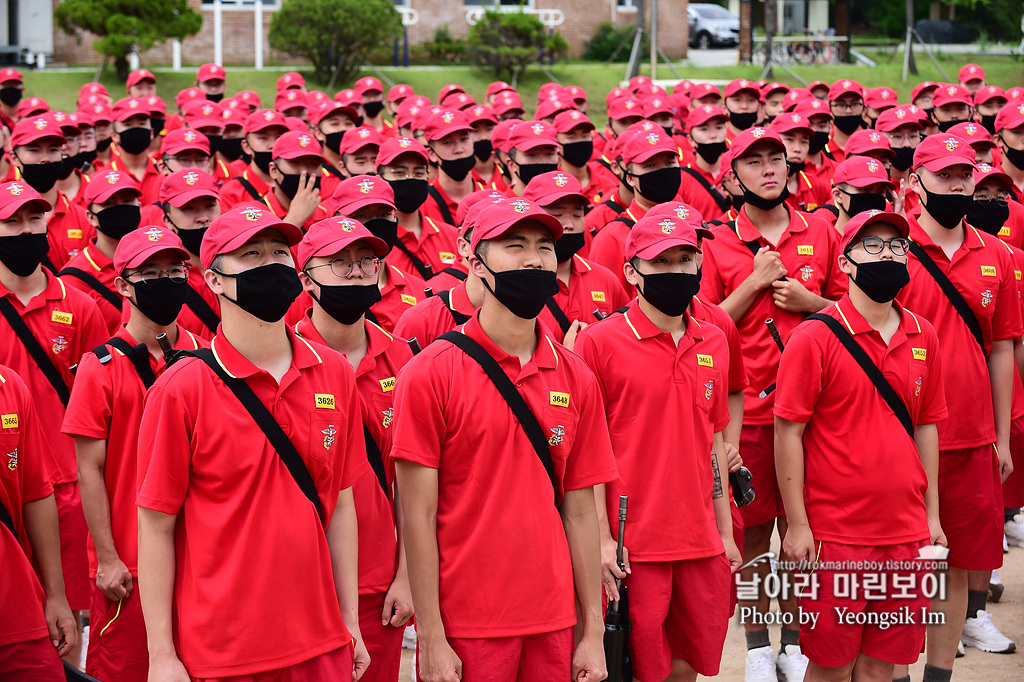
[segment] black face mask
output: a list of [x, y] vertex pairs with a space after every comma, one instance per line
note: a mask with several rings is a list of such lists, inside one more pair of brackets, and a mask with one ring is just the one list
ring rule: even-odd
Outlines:
[[834, 125], [842, 132], [847, 135], [851, 135], [865, 125], [862, 115], [850, 114], [852, 115], [834, 116]]
[[77, 168], [80, 168], [82, 164], [81, 159], [81, 153], [72, 156], [63, 158], [61, 163], [61, 167], [59, 175], [59, 180], [65, 180], [71, 176]]
[[675, 133], [674, 128], [671, 124], [670, 126], [661, 126], [669, 138], [673, 137]]
[[340, 146], [347, 131], [343, 130], [324, 134], [325, 138], [324, 142], [325, 146], [335, 153], [340, 154]]
[[643, 290], [637, 287], [643, 298], [660, 312], [669, 317], [678, 317], [684, 314], [700, 287], [700, 275], [691, 273], [665, 273], [643, 274], [633, 268], [635, 272], [642, 278], [644, 285]]
[[809, 154], [813, 155], [821, 152], [829, 141], [829, 132], [825, 131], [814, 131], [809, 141]]
[[740, 130], [746, 130], [753, 126], [757, 120], [757, 112], [749, 113], [738, 113], [727, 110], [729, 121], [734, 127]]
[[[929, 214], [941, 225], [947, 229], [953, 229], [959, 226], [973, 205], [973, 196], [968, 194], [939, 194], [931, 192], [925, 188], [922, 181], [920, 187], [925, 193], [925, 197], [920, 200]], [[927, 202], [923, 201], [926, 197]]]
[[739, 183], [743, 190], [743, 203], [751, 205], [762, 210], [771, 210], [785, 202], [785, 200], [789, 198], [790, 194], [787, 183], [784, 183], [782, 192], [776, 199], [765, 199], [749, 190], [737, 177]]
[[874, 210], [883, 211], [885, 208], [886, 200], [884, 195], [867, 193], [857, 194], [852, 194], [844, 192], [849, 198], [849, 204], [845, 207], [839, 206], [851, 217], [852, 217], [869, 210]]
[[205, 98], [209, 101], [217, 103], [221, 101], [225, 95], [222, 91], [222, 93], [213, 94], [207, 93]]
[[1016, 149], [1011, 147], [1005, 143], [1003, 139], [1004, 145], [1003, 149], [1003, 153], [1006, 159], [1015, 167], [1021, 170], [1024, 170], [1024, 150]]
[[219, 135], [208, 135], [209, 144], [210, 148], [210, 153], [211, 157], [217, 154], [221, 149], [223, 145], [223, 136]]
[[629, 174], [638, 179], [639, 193], [645, 198], [654, 203], [662, 203], [673, 200], [678, 193], [681, 182], [681, 169], [677, 167], [671, 167], [648, 172], [640, 175]]
[[708, 164], [715, 164], [721, 156], [727, 151], [728, 147], [727, 143], [723, 141], [715, 143], [696, 143], [695, 146], [696, 153]]
[[493, 152], [493, 146], [490, 139], [485, 139], [483, 140], [477, 140], [473, 142], [474, 150], [474, 156], [481, 161], [487, 161], [491, 156]]
[[380, 101], [372, 102], [363, 103], [362, 107], [366, 117], [373, 118], [380, 114], [384, 107], [384, 103]]
[[922, 108], [922, 111], [928, 116], [929, 120], [934, 121], [934, 107], [930, 107], [932, 108]]
[[797, 174], [801, 172], [805, 169], [806, 165], [804, 161], [787, 161], [788, 169], [788, 176], [792, 176]]
[[571, 143], [566, 143], [562, 145], [562, 156], [569, 165], [580, 168], [586, 166], [593, 155], [593, 140], [585, 140]]
[[221, 141], [219, 151], [229, 162], [233, 162], [241, 158], [243, 154], [242, 145], [241, 147], [242, 138], [222, 138]]
[[41, 194], [43, 194], [51, 190], [61, 176], [63, 161], [56, 161], [47, 163], [29, 164], [23, 165], [21, 171], [23, 180], [31, 187]]
[[119, 240], [129, 233], [138, 228], [141, 220], [141, 206], [130, 204], [121, 204], [104, 209], [94, 214], [99, 224], [97, 229], [106, 236]]
[[189, 285], [186, 277], [176, 281], [168, 277], [162, 277], [154, 281], [144, 282], [129, 282], [135, 293], [135, 300], [131, 302], [140, 312], [153, 322], [160, 326], [168, 326], [176, 320], [186, 300]]
[[524, 185], [528, 185], [532, 179], [544, 173], [553, 172], [558, 170], [558, 163], [532, 163], [530, 164], [517, 164], [517, 170], [518, 176]]
[[320, 296], [311, 296], [329, 316], [344, 325], [353, 325], [375, 304], [382, 299], [379, 287], [376, 283], [369, 285], [320, 285]]
[[991, 134], [995, 134], [995, 123], [996, 115], [981, 115], [981, 125]]
[[389, 181], [395, 196], [395, 206], [398, 211], [405, 214], [417, 212], [426, 200], [429, 189], [429, 182], [424, 179], [408, 178], [403, 180]]
[[106, 138], [97, 140], [97, 152], [103, 152], [107, 151], [110, 147], [112, 143], [112, 138]]
[[160, 135], [164, 128], [165, 124], [165, 119], [159, 118], [151, 118], [151, 128], [153, 132], [153, 136], [154, 138]]
[[97, 150], [93, 150], [86, 152], [82, 152], [78, 155], [80, 158], [80, 162], [78, 168], [83, 169], [93, 162], [97, 157]]
[[910, 280], [909, 270], [906, 264], [893, 260], [858, 263], [854, 261], [847, 254], [847, 259], [857, 267], [856, 277], [851, 277], [852, 281], [872, 300], [879, 303], [886, 303], [892, 301]]
[[1006, 223], [1009, 218], [1009, 203], [1002, 203], [991, 199], [986, 201], [974, 200], [966, 215], [967, 223], [993, 236], [997, 236], [1000, 230]]
[[558, 263], [563, 263], [570, 260], [585, 244], [585, 232], [577, 232], [571, 233], [563, 231], [563, 235], [555, 242], [555, 252]]
[[260, 171], [269, 176], [269, 165], [272, 160], [272, 151], [254, 151], [253, 162]]
[[548, 299], [558, 293], [559, 289], [556, 272], [530, 268], [494, 272], [481, 260], [484, 266], [494, 277], [494, 288], [484, 279], [484, 285], [500, 303], [516, 316], [525, 319], [535, 319], [543, 309]]
[[200, 255], [203, 238], [208, 229], [207, 227], [201, 228], [185, 229], [177, 228], [177, 233], [184, 247], [191, 253], [195, 255]]
[[0, 237], [0, 262], [17, 277], [27, 277], [33, 274], [39, 266], [43, 258], [50, 250], [49, 242], [46, 233], [39, 234], [31, 233]]
[[739, 212], [745, 204], [745, 200], [743, 195], [735, 195], [726, 193], [735, 212]]
[[364, 223], [364, 225], [371, 234], [381, 239], [388, 245], [389, 249], [395, 246], [398, 241], [398, 222], [390, 220], [375, 218]]
[[292, 266], [280, 263], [273, 263], [255, 268], [234, 275], [230, 275], [214, 270], [219, 275], [236, 279], [236, 298], [232, 299], [221, 293], [225, 299], [230, 301], [249, 314], [265, 322], [272, 323], [280, 321], [285, 315], [293, 302], [302, 291], [302, 287], [296, 271]]
[[24, 92], [22, 88], [9, 87], [0, 89], [0, 102], [8, 106], [15, 106], [20, 102], [23, 97]]
[[891, 163], [893, 167], [900, 171], [904, 171], [908, 169], [912, 166], [915, 149], [910, 147], [898, 147], [892, 149], [895, 153], [895, 158], [892, 159]]
[[135, 127], [133, 128], [128, 128], [119, 133], [119, 146], [125, 152], [132, 155], [138, 155], [144, 153], [151, 143], [153, 138], [151, 128]]
[[961, 123], [967, 122], [966, 120], [955, 120], [951, 121], [947, 121], [937, 122], [938, 129], [944, 133], [949, 131], [953, 127]]
[[[284, 177], [278, 181], [278, 185], [282, 192], [290, 199], [294, 198], [298, 191], [301, 174], [288, 174], [280, 173]], [[321, 181], [321, 177], [317, 175], [314, 185], [317, 190], [319, 190]]]
[[454, 181], [459, 182], [463, 181], [474, 167], [476, 162], [475, 154], [470, 156], [456, 159], [442, 159], [440, 163], [440, 170], [450, 177]]

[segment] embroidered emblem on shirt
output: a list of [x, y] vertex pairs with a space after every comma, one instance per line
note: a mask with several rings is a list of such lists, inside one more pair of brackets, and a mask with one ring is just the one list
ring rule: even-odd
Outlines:
[[552, 433], [548, 440], [549, 445], [554, 446], [560, 445], [564, 440], [565, 431], [562, 425], [559, 425], [550, 429]]
[[710, 380], [704, 385], [705, 391], [705, 396], [706, 400], [710, 400], [712, 398], [714, 386], [714, 380]]
[[921, 389], [923, 384], [923, 377], [919, 376], [915, 383], [916, 385], [915, 393], [915, 397], [920, 396]]
[[330, 450], [335, 442], [335, 438], [337, 431], [333, 425], [330, 425], [320, 432], [324, 435], [323, 445], [326, 450]]
[[800, 270], [802, 280], [807, 281], [813, 276], [814, 270], [811, 266], [803, 266]]
[[383, 410], [382, 413], [384, 417], [382, 421], [382, 424], [385, 429], [390, 427], [393, 422], [393, 408], [388, 408], [387, 410]]
[[68, 344], [68, 340], [60, 334], [59, 336], [51, 340], [53, 344], [52, 349], [55, 354], [58, 354], [62, 352], [66, 349]]
[[990, 304], [993, 297], [991, 290], [987, 290], [981, 294], [982, 302], [982, 306], [986, 307]]
[[13, 452], [7, 453], [6, 456], [8, 460], [6, 464], [7, 468], [11, 471], [15, 471], [17, 467], [18, 463], [18, 450], [16, 447]]

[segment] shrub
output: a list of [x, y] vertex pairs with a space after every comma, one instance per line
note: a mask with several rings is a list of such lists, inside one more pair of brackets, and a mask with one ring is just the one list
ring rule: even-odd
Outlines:
[[[602, 21], [596, 28], [593, 38], [587, 43], [587, 48], [583, 56], [584, 59], [598, 61], [607, 61], [621, 44], [623, 46], [616, 56], [616, 61], [627, 62], [630, 54], [635, 27], [634, 23], [618, 26], [609, 21]], [[647, 54], [649, 50], [648, 36], [644, 34], [642, 42], [642, 54]]]
[[523, 12], [504, 12], [488, 9], [476, 24], [470, 28], [468, 39], [468, 55], [477, 66], [490, 68], [497, 78], [512, 81], [522, 79], [528, 65], [538, 60], [540, 52], [548, 39], [547, 30], [537, 17]]

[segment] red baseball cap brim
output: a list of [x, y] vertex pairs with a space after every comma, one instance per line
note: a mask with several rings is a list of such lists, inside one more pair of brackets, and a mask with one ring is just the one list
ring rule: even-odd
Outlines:
[[537, 222], [548, 229], [555, 241], [562, 236], [564, 229], [560, 221], [530, 202], [520, 198], [514, 200], [491, 204], [482, 209], [477, 219], [471, 242], [471, 249], [475, 252], [480, 242], [500, 237], [516, 226], [524, 222]]
[[250, 206], [235, 208], [213, 220], [203, 239], [200, 256], [203, 268], [210, 269], [213, 260], [219, 255], [231, 252], [243, 246], [253, 237], [264, 230], [273, 229], [281, 233], [289, 246], [295, 246], [301, 241], [303, 234], [299, 227], [278, 218], [266, 207]]
[[113, 266], [116, 274], [120, 276], [126, 269], [140, 267], [151, 257], [163, 251], [170, 251], [174, 253], [187, 263], [191, 257], [189, 253], [183, 246], [179, 237], [173, 232], [162, 226], [154, 225], [144, 225], [131, 232], [120, 240], [115, 251]]
[[910, 227], [906, 218], [896, 212], [886, 211], [870, 210], [857, 214], [843, 227], [843, 234], [840, 244], [840, 252], [845, 254], [847, 250], [857, 239], [859, 235], [865, 228], [878, 223], [885, 223], [895, 228], [902, 238], [909, 238]]
[[353, 219], [344, 217], [332, 217], [318, 222], [312, 225], [299, 243], [297, 248], [298, 268], [303, 270], [313, 257], [334, 255], [355, 242], [363, 241], [369, 245], [377, 257], [381, 258], [389, 254], [390, 248], [385, 241], [375, 236], [361, 223]]

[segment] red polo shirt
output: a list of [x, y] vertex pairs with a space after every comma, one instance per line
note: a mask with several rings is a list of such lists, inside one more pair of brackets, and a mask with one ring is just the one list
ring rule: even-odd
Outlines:
[[[398, 229], [398, 237], [413, 255], [417, 257], [423, 264], [431, 267], [431, 277], [446, 268], [455, 266], [458, 256], [456, 244], [457, 232], [454, 227], [446, 223], [428, 217], [421, 210], [420, 215], [421, 229], [419, 238], [399, 224]], [[391, 250], [388, 255], [389, 263], [405, 272], [418, 274], [418, 270], [407, 255], [397, 247]]]
[[0, 527], [0, 559], [4, 567], [4, 578], [0, 585], [0, 611], [6, 616], [0, 620], [0, 647], [49, 637], [44, 615], [45, 595], [31, 562], [33, 552], [24, 523], [23, 505], [53, 495], [52, 479], [55, 474], [55, 463], [42, 431], [32, 397], [26, 385], [14, 371], [6, 367], [0, 367], [0, 411], [3, 415], [0, 436], [0, 500], [11, 516], [17, 539], [5, 527]]
[[[795, 279], [813, 293], [830, 300], [838, 300], [847, 290], [847, 277], [838, 268], [839, 238], [837, 231], [818, 217], [789, 209], [790, 223], [777, 245], [770, 244], [751, 222], [744, 207], [736, 222], [736, 230], [722, 224], [713, 228], [717, 239], [704, 241], [703, 278], [700, 291], [703, 300], [719, 304], [740, 286], [753, 271], [753, 254], [744, 242], [756, 242], [758, 247], [768, 245], [780, 254], [788, 276]], [[803, 321], [804, 315], [786, 311], [775, 305], [771, 287], [761, 291], [737, 325], [740, 335], [749, 384], [744, 406], [744, 425], [768, 425], [773, 423], [772, 408], [774, 402], [773, 393], [763, 400], [757, 396], [775, 380], [780, 353], [765, 324], [766, 319], [773, 317], [784, 343], [796, 326]]]
[[[139, 506], [179, 517], [175, 541], [174, 636], [177, 652], [191, 677], [236, 677], [287, 667], [347, 645], [352, 641], [340, 613], [327, 540], [314, 506], [307, 500], [278, 455], [231, 392], [201, 360], [185, 358], [162, 375], [146, 396], [139, 437]], [[330, 523], [340, 491], [352, 487], [367, 470], [358, 397], [352, 370], [345, 358], [325, 347], [308, 343], [288, 330], [293, 362], [280, 382], [245, 358], [219, 334], [210, 346], [226, 373], [245, 380], [294, 443], [315, 482], [326, 523]], [[245, 614], [245, 628], [238, 629], [239, 614]], [[302, 576], [284, 587], [287, 576]]]
[[[210, 329], [197, 315], [186, 302], [182, 307], [176, 321], [181, 328], [207, 341], [211, 341], [215, 334], [215, 329]], [[201, 268], [193, 267], [188, 272], [188, 284], [210, 307], [219, 320], [220, 316], [220, 308], [218, 297], [211, 291], [207, 285]], [[127, 323], [134, 307], [129, 301], [125, 301], [124, 307], [121, 312], [119, 326]]]
[[[810, 320], [793, 330], [779, 366], [775, 416], [807, 425], [803, 434], [805, 480], [803, 493], [808, 519], [815, 539], [851, 545], [897, 545], [929, 537], [924, 496], [928, 482], [917, 447], [859, 364], [824, 323]], [[947, 417], [941, 368], [942, 360], [937, 336], [929, 321], [895, 304], [901, 315], [900, 325], [888, 345], [855, 308], [847, 295], [822, 312], [840, 321], [883, 374], [908, 409], [915, 426], [937, 423]]]
[[[263, 196], [263, 201], [270, 211], [277, 217], [283, 220], [288, 215], [288, 210], [284, 208], [272, 190], [266, 192]], [[322, 204], [319, 204], [313, 213], [300, 227], [304, 232], [310, 228], [313, 224], [329, 217], [325, 208]], [[244, 205], [249, 203], [243, 201]]]
[[843, 148], [839, 146], [833, 135], [826, 145], [825, 149], [832, 157], [836, 165], [841, 164], [846, 158], [846, 154]]
[[[66, 268], [77, 268], [91, 275], [102, 285], [120, 299], [123, 297], [115, 291], [114, 282], [117, 275], [114, 270], [113, 261], [97, 249], [94, 239], [77, 255], [65, 264]], [[74, 274], [61, 275], [61, 279], [69, 286], [87, 294], [94, 300], [102, 315], [108, 335], [114, 333], [120, 324], [123, 308], [116, 307], [101, 294]]]
[[[446, 222], [448, 219], [433, 196], [429, 195], [420, 210], [422, 216], [428, 216], [438, 223]], [[458, 207], [458, 202], [451, 198], [435, 177], [430, 186], [437, 191], [447, 208], [452, 219], [456, 216]]]
[[[714, 218], [721, 214], [722, 210], [716, 201], [700, 182], [683, 169], [681, 173], [681, 181], [680, 188], [675, 199], [681, 201], [695, 208], [705, 220]], [[716, 180], [695, 162], [685, 166], [696, 171], [705, 179], [713, 189], [716, 185]]]
[[676, 561], [720, 555], [724, 550], [717, 528], [712, 497], [713, 475], [711, 458], [713, 435], [728, 426], [728, 391], [729, 347], [722, 331], [686, 316], [687, 330], [677, 343], [650, 321], [637, 305], [628, 311], [588, 327], [578, 336], [575, 349], [594, 371], [600, 386], [619, 477], [605, 488], [609, 519], [616, 518], [620, 494], [631, 495], [626, 530], [630, 561]]
[[452, 289], [466, 280], [466, 277], [457, 277], [447, 270], [456, 270], [468, 276], [468, 271], [464, 263], [458, 261], [454, 264], [446, 267], [440, 272], [432, 277], [427, 281], [427, 285], [435, 294], [442, 291], [447, 291]]
[[790, 206], [801, 211], [811, 212], [819, 206], [831, 203], [831, 181], [826, 182], [819, 178], [813, 178], [805, 171], [800, 171], [797, 180], [798, 189], [796, 193], [791, 194], [787, 201]]
[[509, 187], [496, 161], [494, 163], [494, 172], [491, 178], [490, 182], [486, 182], [480, 174], [475, 168], [471, 170], [471, 175], [474, 181], [477, 190], [490, 189], [500, 192], [503, 192]]
[[382, 327], [389, 332], [393, 331], [398, 321], [403, 315], [420, 301], [426, 298], [424, 291], [427, 285], [423, 280], [416, 276], [403, 271], [387, 263], [388, 271], [388, 282], [381, 290], [382, 300], [371, 307], [370, 311]]
[[735, 323], [729, 315], [719, 306], [709, 303], [695, 296], [691, 304], [690, 313], [696, 320], [709, 322], [722, 331], [726, 337], [729, 353], [728, 378], [728, 392], [732, 393], [744, 390], [748, 385], [745, 365], [743, 359], [739, 333]]
[[[596, 308], [607, 315], [628, 304], [630, 300], [617, 277], [603, 266], [575, 255], [572, 260], [568, 287], [562, 279], [558, 279], [559, 291], [554, 297], [555, 302], [565, 314], [569, 321], [578, 320], [589, 324], [597, 320], [592, 313]], [[550, 314], [550, 310], [544, 309], [546, 313]]]
[[[138, 437], [146, 389], [131, 360], [112, 347], [108, 346], [111, 358], [104, 366], [93, 352], [85, 352], [79, 364], [75, 385], [61, 429], [69, 437], [80, 436], [106, 440], [106, 457], [104, 467], [105, 486], [109, 502], [111, 532], [118, 555], [133, 576], [137, 578], [138, 534], [136, 499], [138, 480]], [[175, 349], [192, 350], [208, 346], [206, 342], [183, 330], [178, 335]], [[97, 560], [93, 540], [89, 535], [88, 548], [90, 578], [96, 578]], [[158, 378], [166, 368], [163, 357], [155, 358], [150, 353], [148, 362]], [[114, 335], [135, 346], [139, 343], [121, 326]]]
[[334, 192], [338, 185], [344, 178], [340, 171], [325, 161], [321, 169], [321, 188], [320, 190], [321, 200], [325, 205], [329, 205], [332, 199]]
[[147, 159], [143, 176], [140, 178], [134, 175], [127, 167], [121, 158], [111, 158], [110, 170], [120, 170], [128, 173], [137, 180], [140, 186], [142, 194], [140, 201], [143, 206], [158, 202], [160, 197], [160, 189], [162, 184], [163, 178], [152, 159]]
[[[597, 233], [591, 246], [589, 256], [590, 260], [603, 266], [613, 273], [619, 281], [623, 290], [629, 290], [632, 286], [626, 281], [622, 266], [626, 262], [625, 255], [625, 242], [632, 226], [625, 223], [620, 220], [613, 219]], [[627, 219], [634, 223], [645, 216], [647, 212], [634, 201], [620, 217]]]
[[[225, 182], [220, 190], [219, 197], [222, 214], [237, 206], [258, 205], [263, 199], [255, 199], [244, 187], [237, 176]], [[251, 169], [247, 169], [238, 176], [248, 181], [261, 197], [270, 191], [270, 186], [257, 176]]]
[[900, 299], [911, 310], [930, 321], [940, 335], [946, 399], [950, 417], [938, 423], [940, 450], [973, 448], [994, 443], [996, 439], [992, 398], [986, 356], [994, 341], [1016, 338], [1022, 335], [1021, 307], [1011, 255], [996, 238], [965, 225], [965, 239], [950, 260], [911, 216], [911, 239], [919, 244], [953, 283], [969, 305], [981, 328], [986, 350], [983, 356], [976, 340], [938, 285], [914, 255], [909, 256], [910, 283], [901, 291]]
[[608, 203], [611, 201], [624, 209], [629, 206], [629, 202], [622, 198], [618, 191], [618, 179], [616, 178], [616, 188], [606, 190], [600, 203], [596, 203], [591, 210], [585, 217], [585, 226], [588, 233], [595, 233], [601, 230], [610, 222], [623, 213]]
[[1003, 241], [1019, 249], [1024, 248], [1024, 206], [1017, 202], [1011, 199], [1008, 203], [1010, 213], [1008, 219], [999, 232], [997, 236]]
[[87, 209], [88, 203], [85, 199], [86, 188], [91, 181], [91, 177], [80, 170], [75, 169], [75, 173], [79, 176], [80, 182], [79, 189], [75, 196], [71, 198], [71, 202], [85, 209]]
[[[425, 348], [439, 336], [459, 326], [452, 313], [452, 309], [445, 305], [439, 296], [435, 295], [420, 302], [404, 313], [395, 328], [395, 334], [402, 338], [409, 339], [416, 338], [421, 347]], [[465, 282], [460, 282], [449, 291], [449, 298], [452, 307], [458, 313], [467, 317], [472, 317], [476, 311], [468, 297]]]
[[[553, 502], [552, 484], [520, 424], [478, 364], [448, 341], [437, 341], [409, 362], [398, 381], [393, 457], [438, 470], [437, 539], [440, 563], [439, 584], [440, 610], [448, 638], [495, 638], [538, 634], [572, 627], [576, 620], [572, 565], [561, 517]], [[537, 349], [526, 364], [501, 350], [484, 332], [476, 315], [461, 329], [493, 357], [519, 389], [548, 438], [559, 494], [612, 481], [617, 477], [598, 384], [584, 362], [539, 332]], [[531, 568], [523, 571], [524, 558]]]
[[803, 172], [814, 186], [818, 186], [827, 188], [828, 198], [824, 203], [831, 203], [831, 196], [830, 191], [833, 184], [832, 180], [835, 170], [838, 165], [839, 161], [831, 159], [823, 151], [821, 155], [822, 161], [821, 165], [817, 165], [808, 160], [805, 163], [805, 168]]
[[[362, 422], [369, 431], [380, 449], [389, 485], [394, 482], [394, 464], [390, 457], [394, 414], [394, 390], [398, 371], [413, 357], [407, 342], [389, 334], [380, 327], [366, 320], [365, 325], [368, 342], [367, 351], [356, 370], [356, 383], [362, 410]], [[359, 591], [360, 595], [386, 592], [393, 581], [397, 570], [398, 552], [394, 506], [382, 490], [375, 472], [370, 468], [352, 485], [359, 531]], [[310, 310], [295, 327], [296, 334], [315, 343], [327, 345], [309, 317]]]
[[58, 196], [52, 213], [47, 224], [47, 232], [50, 249], [48, 256], [53, 265], [59, 270], [95, 238], [95, 228], [89, 222], [84, 209], [70, 201], [67, 196], [58, 191]]

